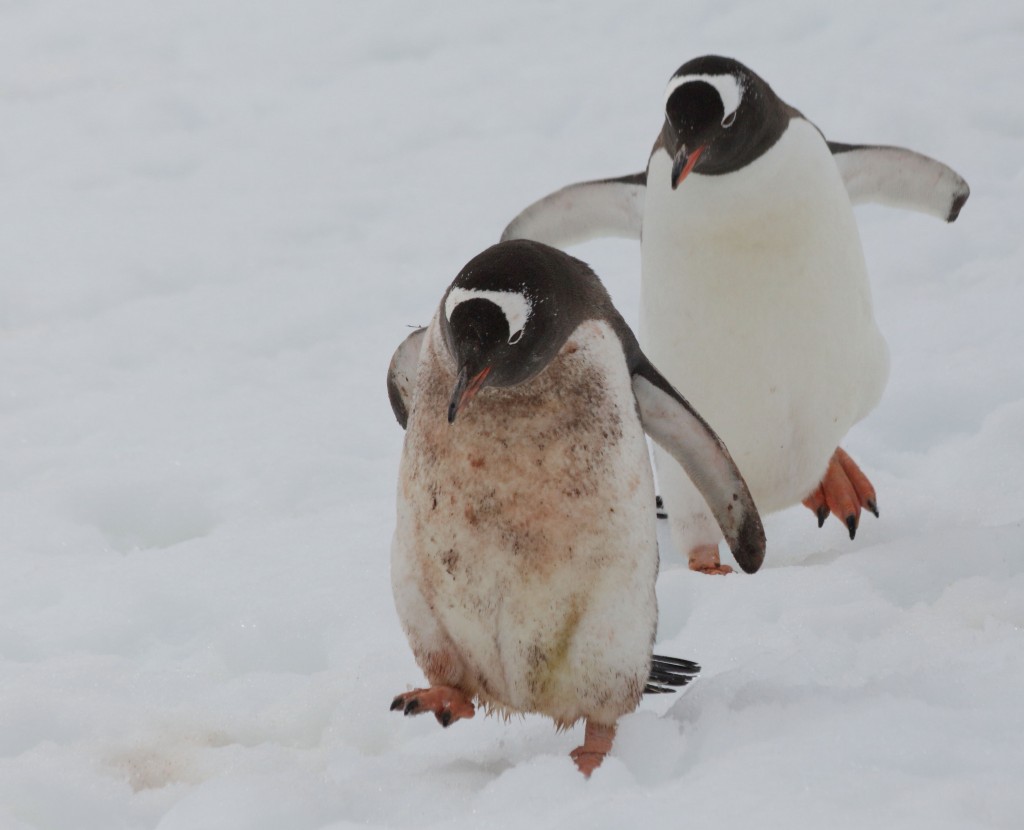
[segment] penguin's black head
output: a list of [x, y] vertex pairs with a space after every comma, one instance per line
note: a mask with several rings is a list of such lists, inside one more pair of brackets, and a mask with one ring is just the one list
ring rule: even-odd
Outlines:
[[[440, 321], [444, 339], [455, 363], [457, 376], [447, 415], [450, 424], [479, 391], [487, 387], [512, 387], [531, 380], [549, 364], [578, 324], [584, 303], [573, 301], [581, 295], [581, 279], [588, 277], [604, 292], [588, 267], [562, 252], [539, 243], [519, 240], [499, 243], [472, 259], [455, 279], [442, 300]], [[589, 290], [584, 281], [582, 291]]]
[[760, 77], [734, 59], [715, 56], [705, 56], [686, 62], [671, 78], [666, 91], [665, 120], [661, 140], [673, 161], [671, 186], [675, 190], [691, 171], [706, 175], [717, 175], [738, 170], [758, 157], [773, 145], [783, 133], [794, 110], [783, 103]]

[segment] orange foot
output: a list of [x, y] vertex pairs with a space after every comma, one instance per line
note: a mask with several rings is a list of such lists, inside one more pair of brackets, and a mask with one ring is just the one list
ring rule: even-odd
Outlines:
[[570, 755], [578, 768], [588, 779], [593, 771], [601, 764], [611, 748], [616, 729], [615, 725], [607, 726], [597, 724], [587, 718], [584, 743], [580, 746], [571, 751]]
[[731, 566], [721, 564], [717, 545], [706, 544], [696, 546], [689, 551], [689, 569], [708, 574], [724, 575], [733, 572]]
[[406, 716], [432, 712], [443, 728], [460, 719], [471, 718], [475, 715], [475, 707], [469, 698], [458, 688], [447, 686], [433, 686], [427, 689], [416, 689], [396, 696], [390, 706], [391, 712], [401, 709]]
[[842, 448], [837, 448], [830, 461], [822, 482], [802, 503], [817, 515], [819, 527], [823, 525], [830, 512], [846, 524], [851, 540], [856, 536], [862, 506], [879, 517], [875, 491], [870, 482], [857, 465]]

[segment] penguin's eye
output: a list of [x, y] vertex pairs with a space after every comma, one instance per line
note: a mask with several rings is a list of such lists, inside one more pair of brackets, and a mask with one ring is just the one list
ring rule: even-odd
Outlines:
[[733, 125], [736, 119], [737, 111], [735, 110], [723, 118], [721, 125], [722, 127], [727, 129]]
[[521, 329], [511, 335], [507, 341], [509, 345], [514, 345], [518, 343], [522, 338], [524, 333], [524, 329]]

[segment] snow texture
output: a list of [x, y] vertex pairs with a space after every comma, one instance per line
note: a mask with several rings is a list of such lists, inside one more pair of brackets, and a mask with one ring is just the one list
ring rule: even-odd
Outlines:
[[[835, 4], [815, 2], [487, 3], [347, 0], [180, 2], [13, 0], [0, 6], [0, 528], [0, 829], [257, 830], [364, 827], [1008, 828], [1024, 825], [1024, 326], [1024, 167], [1024, 8], [1017, 0]], [[893, 371], [883, 402], [844, 442], [878, 487], [881, 519], [866, 516], [854, 543], [835, 519], [820, 530], [803, 507], [768, 518], [769, 555], [760, 574], [712, 578], [689, 573], [680, 554], [663, 544], [658, 652], [698, 660], [705, 670], [683, 695], [648, 700], [623, 720], [613, 754], [588, 783], [567, 758], [580, 733], [557, 734], [545, 719], [475, 719], [448, 729], [387, 711], [394, 694], [422, 682], [391, 605], [388, 564], [401, 431], [392, 418], [383, 381], [391, 353], [412, 326], [428, 322], [450, 280], [527, 203], [569, 182], [639, 171], [656, 134], [665, 82], [686, 59], [712, 51], [742, 59], [834, 140], [905, 145], [954, 165], [974, 191], [956, 224], [879, 207], [857, 208], [880, 323], [891, 348]], [[636, 320], [638, 245], [610, 240], [573, 249], [598, 270], [630, 323]]]

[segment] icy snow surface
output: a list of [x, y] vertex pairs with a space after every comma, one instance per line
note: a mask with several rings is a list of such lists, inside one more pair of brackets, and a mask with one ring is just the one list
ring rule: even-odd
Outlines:
[[[1024, 521], [1024, 172], [1024, 7], [1017, 0], [819, 2], [508, 3], [322, 0], [299, 3], [10, 0], [0, 15], [0, 829], [294, 830], [355, 827], [1018, 828], [1024, 825]], [[526, 203], [570, 181], [639, 171], [655, 138], [665, 81], [687, 59], [711, 51], [743, 59], [835, 140], [902, 144], [952, 163], [974, 189], [958, 223], [876, 207], [857, 208], [880, 321], [891, 346], [894, 370], [883, 403], [844, 442], [878, 486], [881, 520], [866, 516], [854, 543], [835, 519], [821, 531], [803, 507], [769, 518], [767, 563], [759, 575], [710, 578], [688, 572], [679, 553], [663, 546], [659, 651], [700, 661], [705, 671], [684, 696], [649, 701], [622, 722], [614, 754], [587, 783], [566, 756], [581, 734], [557, 734], [544, 719], [476, 719], [443, 731], [430, 718], [405, 719], [387, 711], [392, 695], [422, 681], [392, 609], [387, 564], [401, 435], [387, 404], [384, 370], [408, 326], [427, 322], [449, 281]], [[601, 273], [628, 320], [636, 322], [638, 246], [611, 240], [574, 249]]]

